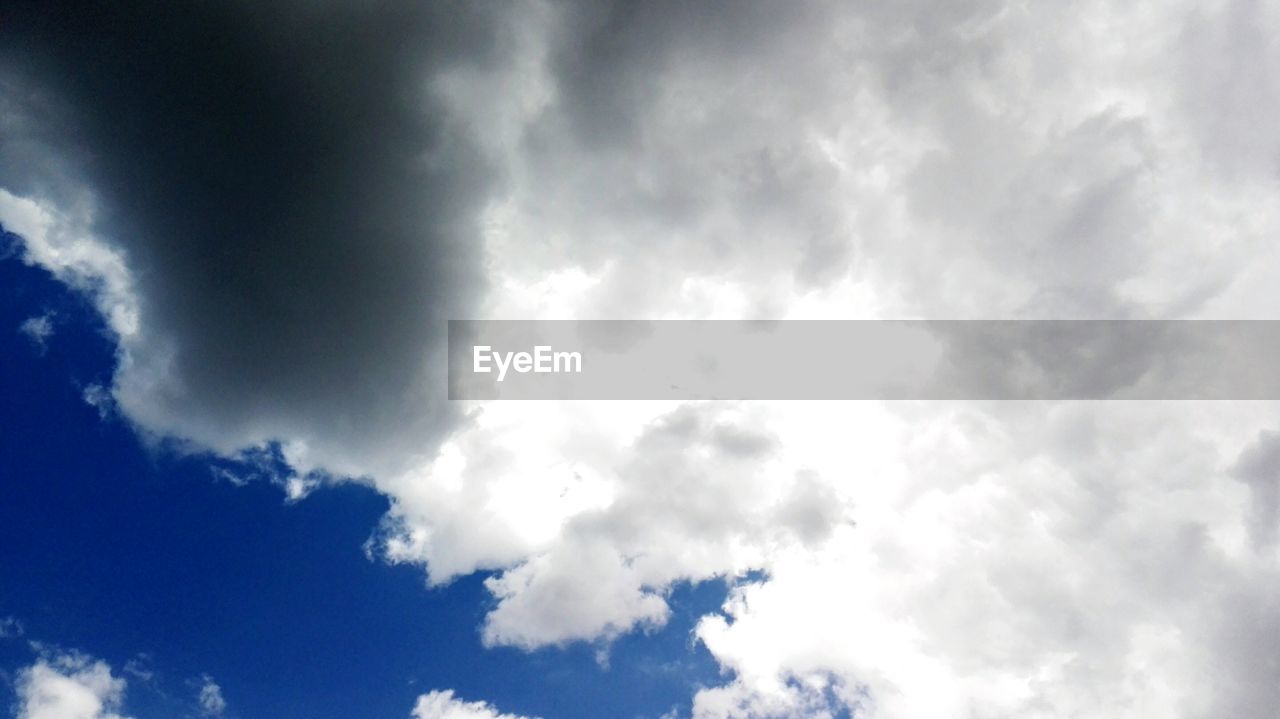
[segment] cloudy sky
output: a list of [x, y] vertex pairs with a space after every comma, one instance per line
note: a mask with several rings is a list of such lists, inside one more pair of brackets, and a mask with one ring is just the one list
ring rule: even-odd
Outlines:
[[0, 13], [0, 700], [20, 719], [226, 718], [636, 719], [1153, 717], [1271, 719], [1280, 703], [1280, 406], [1266, 401], [844, 402], [464, 402], [445, 399], [445, 322], [450, 319], [1276, 319], [1280, 288], [1280, 6], [1259, 0], [782, 2], [131, 2], [92, 4], [9, 0]]

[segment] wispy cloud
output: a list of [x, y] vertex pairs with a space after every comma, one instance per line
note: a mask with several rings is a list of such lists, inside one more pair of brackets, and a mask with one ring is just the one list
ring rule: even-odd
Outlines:
[[0, 639], [19, 638], [25, 635], [25, 628], [21, 621], [15, 617], [9, 616], [0, 618]]
[[200, 708], [206, 716], [220, 716], [225, 712], [227, 705], [222, 693], [221, 687], [209, 676], [205, 675], [199, 688], [197, 697]]
[[25, 319], [19, 326], [19, 331], [29, 339], [42, 355], [47, 349], [49, 340], [54, 336], [54, 317], [51, 312]]

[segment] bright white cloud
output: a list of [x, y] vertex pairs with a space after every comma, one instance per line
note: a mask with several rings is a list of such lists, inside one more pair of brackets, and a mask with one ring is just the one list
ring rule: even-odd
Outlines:
[[664, 595], [674, 582], [741, 574], [762, 565], [773, 548], [819, 545], [840, 525], [849, 521], [849, 496], [814, 475], [762, 427], [768, 418], [753, 406], [690, 405], [657, 402], [628, 404], [625, 409], [602, 404], [512, 403], [487, 406], [472, 427], [447, 442], [440, 460], [420, 473], [385, 483], [396, 502], [384, 547], [391, 560], [424, 562], [437, 582], [482, 568], [510, 568], [486, 583], [500, 602], [485, 624], [485, 641], [530, 647], [615, 635], [639, 625], [662, 625], [668, 613]]
[[412, 712], [413, 719], [530, 719], [514, 715], [499, 713], [495, 708], [484, 702], [468, 702], [455, 698], [453, 690], [431, 691], [419, 697]]
[[1248, 625], [1269, 636], [1280, 617], [1262, 597], [1280, 578], [1275, 549], [1250, 547], [1243, 520], [1255, 514], [1257, 501], [1233, 475], [1238, 456], [1257, 457], [1257, 429], [1276, 422], [1276, 406], [1185, 403], [1074, 403], [910, 412], [903, 444], [889, 452], [903, 464], [897, 477], [866, 477], [893, 489], [859, 493], [857, 525], [820, 551], [776, 556], [767, 579], [738, 587], [721, 616], [704, 617], [697, 635], [735, 677], [733, 683], [698, 694], [695, 717], [811, 716], [794, 709], [829, 692], [870, 717], [963, 716], [1267, 716], [1276, 698], [1263, 640], [1249, 638]]
[[85, 200], [75, 207], [55, 209], [35, 200], [16, 196], [0, 187], [0, 224], [23, 240], [24, 258], [28, 263], [45, 268], [65, 283], [92, 296], [112, 329], [123, 342], [138, 331], [138, 301], [133, 289], [131, 276], [124, 257], [117, 249], [95, 237], [90, 229], [93, 213], [92, 204]]
[[126, 683], [124, 679], [113, 676], [107, 663], [72, 654], [41, 659], [20, 673], [16, 687], [18, 700], [17, 719], [128, 719], [120, 713]]

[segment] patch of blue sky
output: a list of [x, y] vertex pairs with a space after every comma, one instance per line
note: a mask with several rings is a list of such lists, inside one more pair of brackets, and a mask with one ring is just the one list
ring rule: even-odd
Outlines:
[[[215, 677], [229, 705], [227, 716], [254, 718], [360, 719], [407, 716], [417, 694], [451, 688], [462, 698], [488, 701], [505, 712], [559, 719], [607, 716], [655, 718], [673, 709], [684, 715], [696, 687], [718, 683], [717, 665], [690, 634], [698, 618], [721, 604], [726, 586], [715, 581], [673, 590], [671, 621], [661, 630], [621, 637], [606, 649], [586, 643], [531, 652], [482, 646], [479, 628], [493, 601], [478, 574], [429, 590], [420, 569], [371, 561], [361, 548], [388, 507], [385, 498], [354, 482], [325, 487], [299, 502], [287, 503], [277, 482], [216, 480], [218, 460], [147, 447], [119, 416], [103, 416], [85, 400], [86, 387], [108, 385], [116, 357], [110, 337], [92, 306], [42, 271], [25, 265], [12, 252], [0, 262], [0, 548], [0, 617], [17, 617], [25, 635], [0, 640], [0, 706], [14, 703], [14, 678], [37, 657], [31, 640], [52, 648], [76, 649], [107, 661], [128, 683], [125, 712], [140, 719], [195, 715], [200, 676]], [[53, 311], [60, 321], [43, 354], [18, 329], [25, 318]]]

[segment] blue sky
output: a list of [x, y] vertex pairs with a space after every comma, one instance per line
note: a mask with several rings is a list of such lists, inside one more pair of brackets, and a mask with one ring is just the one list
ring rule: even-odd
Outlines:
[[[25, 265], [11, 251], [0, 267], [3, 381], [0, 449], [0, 615], [20, 621], [24, 635], [1, 640], [4, 704], [15, 703], [12, 679], [39, 654], [30, 644], [81, 650], [121, 668], [132, 664], [152, 677], [126, 674], [129, 712], [140, 719], [199, 715], [196, 699], [202, 675], [214, 677], [229, 705], [227, 716], [341, 718], [404, 716], [416, 696], [431, 689], [454, 688], [460, 696], [482, 697], [528, 715], [567, 717], [623, 716], [655, 717], [686, 702], [699, 683], [713, 683], [718, 673], [714, 662], [690, 640], [691, 622], [723, 600], [723, 582], [675, 589], [673, 620], [658, 633], [632, 636], [611, 645], [603, 668], [590, 644], [533, 651], [483, 648], [478, 631], [489, 601], [478, 574], [429, 590], [420, 570], [368, 558], [363, 548], [388, 506], [383, 496], [353, 483], [327, 487], [289, 504], [281, 488], [262, 478], [237, 487], [211, 470], [227, 463], [144, 443], [120, 417], [103, 417], [83, 399], [85, 386], [110, 382], [115, 359], [111, 341], [94, 309], [42, 270]], [[43, 348], [18, 329], [28, 317], [52, 316], [54, 331]]]

